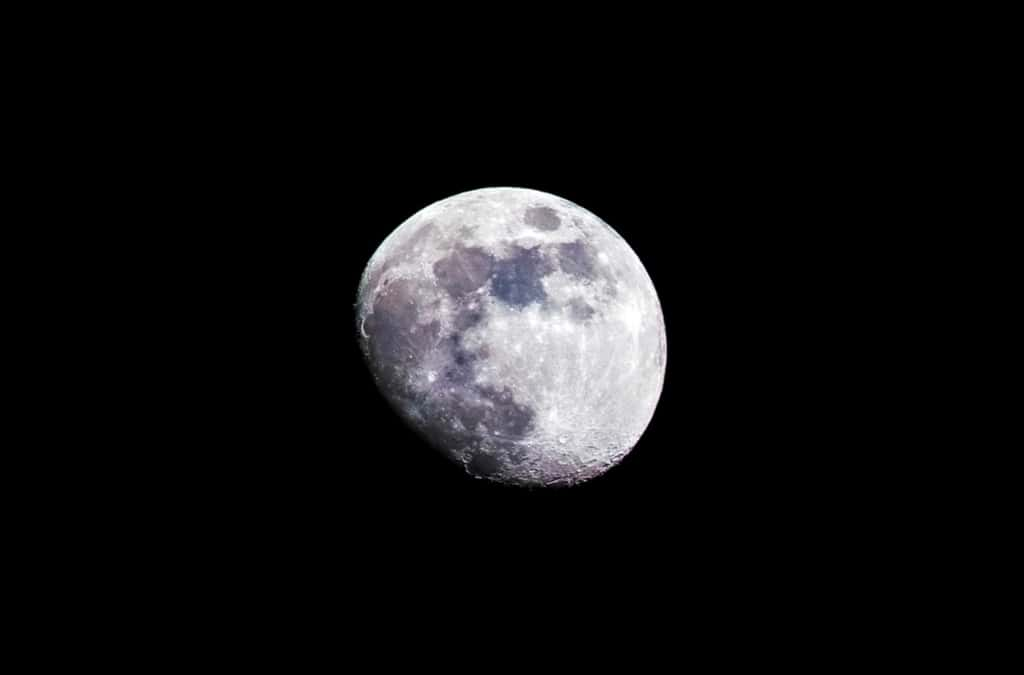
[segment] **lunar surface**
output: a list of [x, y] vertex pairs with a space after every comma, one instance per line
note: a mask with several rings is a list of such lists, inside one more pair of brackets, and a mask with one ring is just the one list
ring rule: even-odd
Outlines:
[[513, 485], [540, 486], [573, 485], [602, 474], [622, 460], [637, 443], [651, 419], [661, 393], [666, 363], [666, 338], [662, 312], [653, 283], [633, 250], [610, 226], [580, 206], [550, 194], [521, 188], [487, 188], [459, 194], [432, 204], [410, 217], [387, 237], [370, 260], [359, 285], [356, 308], [358, 338], [378, 387], [397, 412], [432, 445], [474, 476]]

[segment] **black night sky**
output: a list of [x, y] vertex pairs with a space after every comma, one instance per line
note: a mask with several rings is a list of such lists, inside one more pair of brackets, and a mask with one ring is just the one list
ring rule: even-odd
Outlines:
[[[910, 488], [960, 489], [924, 476], [932, 451], [909, 419], [921, 337], [901, 332], [922, 300], [943, 301], [909, 266], [933, 231], [915, 203], [891, 206], [909, 182], [912, 147], [902, 143], [919, 121], [897, 110], [899, 96], [928, 66], [930, 51], [916, 50], [903, 70], [864, 67], [878, 40], [858, 26], [845, 44], [835, 38], [851, 17], [823, 20], [807, 10], [721, 6], [721, 17], [703, 17], [698, 7], [654, 9], [592, 3], [558, 21], [553, 6], [537, 12], [519, 3], [462, 7], [381, 5], [386, 17], [363, 17], [364, 3], [296, 11], [279, 6], [172, 16], [111, 18], [108, 30], [131, 35], [125, 46], [69, 23], [89, 44], [58, 59], [78, 88], [39, 76], [38, 89], [57, 92], [50, 124], [83, 144], [36, 158], [84, 187], [48, 197], [72, 208], [69, 216], [32, 215], [27, 225], [107, 284], [97, 292], [72, 275], [60, 281], [83, 310], [68, 318], [59, 307], [39, 306], [66, 319], [52, 339], [96, 374], [39, 380], [40, 387], [103, 407], [83, 425], [55, 414], [47, 424], [72, 431], [67, 464], [39, 436], [30, 452], [77, 489], [56, 520], [81, 534], [73, 542], [42, 526], [36, 537], [61, 543], [52, 557], [13, 542], [18, 559], [45, 561], [43, 581], [12, 577], [47, 621], [19, 614], [15, 622], [80, 660], [81, 653], [48, 627], [52, 621], [102, 631], [98, 646], [114, 653], [138, 642], [100, 614], [110, 611], [139, 633], [167, 641], [147, 655], [160, 660], [190, 644], [223, 647], [226, 661], [281, 648], [289, 671], [319, 647], [330, 667], [382, 666], [396, 654], [444, 662], [476, 646], [488, 655], [473, 667], [505, 666], [508, 654], [540, 664], [549, 645], [570, 659], [625, 647], [631, 671], [651, 671], [626, 634], [661, 644], [673, 669], [705, 646], [716, 666], [741, 655], [764, 667], [773, 648], [789, 656], [838, 635], [850, 641], [832, 655], [843, 661], [872, 639], [901, 641], [911, 620], [887, 607], [919, 572], [897, 556], [924, 524], [944, 527]], [[357, 342], [354, 301], [362, 272], [380, 243], [412, 213], [456, 193], [492, 186], [528, 187], [569, 199], [610, 224], [635, 251], [655, 284], [666, 322], [668, 369], [654, 418], [631, 454], [604, 475], [573, 488], [528, 490], [472, 479], [407, 428], [376, 388]], [[11, 512], [18, 524], [50, 495], [40, 492]], [[941, 580], [923, 589], [926, 610], [945, 601]], [[51, 272], [42, 266], [11, 287], [15, 297]], [[13, 127], [11, 136], [32, 145], [51, 131]], [[896, 291], [885, 270], [906, 270], [907, 288]], [[922, 137], [937, 158], [947, 131]], [[93, 311], [112, 297], [117, 321]], [[118, 354], [91, 351], [83, 334]], [[119, 588], [128, 601], [113, 605], [107, 588]], [[921, 15], [905, 33], [926, 34]], [[939, 363], [924, 384], [945, 377]], [[85, 56], [107, 49], [98, 65]]]
[[[463, 72], [465, 60], [453, 60], [444, 75], [412, 65], [375, 74], [353, 65], [324, 86], [323, 70], [283, 72], [231, 91], [223, 113], [205, 122], [203, 160], [187, 178], [189, 199], [203, 201], [204, 218], [190, 220], [190, 207], [180, 205], [181, 236], [198, 243], [188, 262], [221, 271], [196, 314], [203, 332], [189, 335], [210, 364], [193, 407], [210, 429], [180, 463], [204, 467], [185, 481], [212, 543], [225, 531], [240, 542], [268, 541], [279, 551], [295, 550], [323, 575], [329, 565], [355, 565], [358, 578], [386, 578], [406, 589], [493, 587], [495, 570], [529, 570], [547, 558], [582, 585], [620, 575], [664, 589], [684, 567], [698, 576], [740, 574], [756, 558], [763, 572], [778, 552], [820, 550], [826, 536], [858, 508], [843, 498], [869, 462], [847, 401], [835, 389], [856, 365], [856, 352], [836, 344], [856, 331], [840, 311], [850, 290], [831, 271], [846, 261], [845, 244], [856, 237], [856, 206], [830, 158], [849, 152], [850, 135], [840, 140], [825, 117], [809, 118], [802, 86], [759, 76], [756, 63], [690, 69], [616, 70], [613, 63], [574, 71], [569, 61], [558, 71], [515, 63], [487, 72]], [[381, 241], [416, 210], [452, 194], [487, 186], [523, 186], [565, 197], [596, 214], [618, 231], [635, 250], [654, 282], [665, 314], [668, 344], [666, 383], [652, 423], [628, 458], [602, 477], [571, 489], [512, 489], [468, 477], [406, 428], [377, 391], [355, 340], [354, 301], [361, 272]], [[482, 579], [467, 579], [450, 571], [465, 560], [488, 560]]]
[[[272, 157], [283, 182], [258, 195], [268, 206], [258, 212], [257, 249], [245, 264], [258, 270], [268, 308], [260, 341], [271, 353], [272, 370], [255, 373], [257, 390], [271, 395], [252, 419], [265, 475], [276, 478], [298, 527], [335, 529], [388, 546], [417, 541], [425, 547], [468, 551], [520, 542], [519, 554], [546, 548], [593, 546], [596, 555], [617, 556], [686, 539], [777, 538], [801, 519], [816, 528], [820, 514], [808, 505], [830, 491], [836, 465], [826, 449], [844, 441], [826, 427], [830, 401], [817, 395], [828, 366], [819, 365], [823, 336], [833, 329], [824, 314], [830, 299], [814, 280], [833, 241], [821, 233], [823, 194], [830, 188], [805, 147], [793, 145], [784, 120], [749, 119], [741, 102], [678, 97], [668, 91], [645, 98], [612, 96], [600, 88], [573, 97], [594, 101], [586, 107], [537, 110], [536, 100], [553, 101], [562, 92], [554, 85], [533, 97], [511, 102], [501, 93], [439, 102], [420, 89], [388, 100], [388, 111], [371, 110], [334, 127], [325, 112]], [[432, 450], [400, 422], [376, 390], [356, 344], [353, 305], [360, 274], [379, 243], [408, 216], [440, 198], [484, 186], [522, 186], [549, 192], [583, 205], [617, 229], [637, 252], [655, 283], [664, 310], [668, 340], [668, 363], [664, 391], [653, 421], [632, 454], [601, 478], [569, 490], [527, 491], [471, 479]]]

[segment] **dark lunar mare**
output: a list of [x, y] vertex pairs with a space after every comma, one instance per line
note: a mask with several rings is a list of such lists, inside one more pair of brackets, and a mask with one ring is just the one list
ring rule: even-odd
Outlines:
[[439, 283], [452, 297], [457, 299], [483, 286], [491, 275], [494, 265], [494, 257], [481, 248], [477, 247], [459, 247], [453, 252], [436, 262], [433, 267], [434, 274]]
[[494, 297], [511, 306], [521, 308], [533, 303], [543, 303], [547, 297], [542, 282], [543, 277], [554, 271], [554, 266], [543, 255], [539, 248], [525, 248], [516, 246], [508, 257], [501, 259], [495, 264], [492, 280], [491, 292]]
[[443, 373], [444, 382], [449, 385], [465, 385], [473, 381], [475, 377], [475, 362], [479, 359], [478, 355], [465, 349], [462, 343], [460, 333], [455, 333], [445, 338], [444, 343], [446, 348], [449, 353], [450, 361]]
[[486, 316], [482, 309], [474, 307], [463, 307], [456, 312], [454, 320], [454, 325], [457, 330], [464, 331], [480, 324]]
[[524, 222], [528, 225], [543, 231], [553, 231], [558, 229], [561, 225], [561, 221], [555, 210], [549, 207], [532, 207], [525, 210]]
[[596, 278], [596, 257], [590, 245], [582, 240], [559, 244], [558, 260], [562, 271], [573, 276], [584, 279], [591, 280]]
[[[486, 476], [498, 473], [506, 463], [518, 464], [526, 458], [526, 452], [518, 443], [533, 430], [536, 414], [530, 407], [518, 402], [510, 389], [475, 384], [478, 365], [488, 357], [486, 349], [471, 350], [465, 344], [461, 333], [457, 330], [441, 339], [439, 345], [447, 354], [447, 365], [429, 393], [413, 406], [421, 410], [424, 427], [423, 436], [442, 451], [457, 449], [469, 452], [470, 458], [465, 468], [474, 475]], [[469, 322], [482, 320], [482, 312], [464, 308], [456, 313], [456, 324]], [[488, 439], [488, 446], [501, 452], [485, 451], [481, 439], [482, 434]]]
[[509, 388], [498, 389], [486, 386], [480, 386], [476, 389], [482, 396], [491, 402], [493, 406], [487, 406], [487, 413], [485, 419], [488, 429], [504, 440], [521, 440], [533, 430], [535, 414], [532, 409], [518, 402]]
[[402, 374], [411, 367], [416, 367], [427, 353], [437, 344], [441, 325], [436, 319], [425, 324], [417, 322], [417, 306], [421, 301], [418, 297], [416, 284], [410, 280], [398, 279], [393, 281], [385, 280], [383, 288], [375, 300], [372, 313], [367, 316], [364, 327], [368, 335], [369, 355], [384, 381], [384, 385], [394, 391], [404, 391], [408, 389]]
[[596, 250], [587, 240], [578, 240], [570, 242], [559, 244], [555, 256], [562, 271], [567, 274], [586, 281], [596, 281], [603, 278], [607, 283], [606, 288], [611, 295], [615, 296], [618, 281], [610, 269], [604, 269], [599, 265]]

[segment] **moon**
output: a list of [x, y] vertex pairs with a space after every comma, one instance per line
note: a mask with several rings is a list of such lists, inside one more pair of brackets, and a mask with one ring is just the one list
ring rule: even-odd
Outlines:
[[440, 200], [412, 215], [385, 239], [368, 263], [359, 283], [356, 306], [357, 338], [378, 387], [395, 411], [430, 444], [473, 476], [510, 485], [541, 487], [575, 485], [603, 474], [630, 453], [650, 423], [662, 391], [666, 364], [666, 336], [662, 311], [654, 285], [639, 258], [622, 237], [598, 217], [578, 205], [548, 193], [522, 188], [501, 187], [474, 190]]

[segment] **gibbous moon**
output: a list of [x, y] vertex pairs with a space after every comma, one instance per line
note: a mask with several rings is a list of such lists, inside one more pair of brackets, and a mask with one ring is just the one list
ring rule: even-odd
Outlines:
[[386, 238], [370, 260], [359, 285], [356, 308], [358, 339], [379, 388], [398, 414], [432, 445], [472, 475], [507, 484], [527, 486], [573, 485], [600, 475], [622, 460], [636, 444], [651, 420], [662, 390], [666, 361], [666, 339], [663, 315], [653, 283], [634, 251], [611, 227], [581, 206], [547, 193], [521, 188], [486, 188], [459, 194], [437, 202], [412, 215]]

